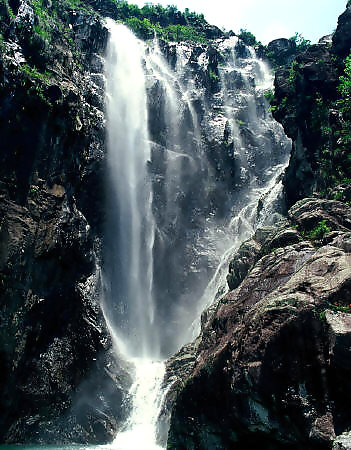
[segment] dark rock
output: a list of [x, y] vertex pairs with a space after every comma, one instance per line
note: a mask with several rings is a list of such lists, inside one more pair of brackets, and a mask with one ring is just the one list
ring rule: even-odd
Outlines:
[[227, 278], [228, 285], [230, 290], [232, 290], [239, 286], [239, 285], [245, 277], [250, 269], [256, 261], [257, 257], [260, 253], [261, 249], [261, 245], [254, 240], [250, 240], [241, 245], [233, 260], [230, 262], [229, 271]]
[[[101, 255], [105, 187], [103, 182], [105, 169], [103, 90], [95, 81], [103, 76], [102, 55], [105, 49], [107, 31], [103, 22], [93, 12], [85, 10], [71, 16], [65, 5], [56, 11], [55, 22], [50, 20], [50, 38], [45, 39], [31, 29], [39, 22], [29, 1], [10, 1], [15, 17], [1, 50], [0, 109], [0, 313], [1, 321], [0, 338], [1, 384], [3, 389], [0, 401], [0, 441], [10, 443], [98, 443], [111, 441], [128, 411], [128, 403], [125, 398], [130, 385], [129, 367], [115, 355], [100, 304], [101, 281], [98, 267]], [[72, 43], [55, 31], [58, 24], [74, 39], [75, 55], [72, 54]], [[89, 76], [90, 69], [95, 72], [95, 78]], [[16, 42], [8, 41], [10, 34]]]
[[332, 51], [338, 55], [342, 57], [346, 57], [350, 53], [351, 43], [351, 7], [349, 6], [342, 15], [338, 18], [338, 25], [336, 30], [333, 36], [332, 43], [333, 41]]
[[334, 365], [343, 369], [351, 370], [351, 361], [350, 357], [351, 349], [351, 315], [347, 313], [328, 311], [326, 313], [326, 321], [329, 327], [329, 331], [330, 337], [329, 336], [330, 346], [329, 352]]
[[269, 52], [273, 54], [270, 57], [274, 59], [275, 63], [280, 66], [291, 63], [293, 59], [296, 55], [296, 43], [290, 39], [280, 38], [281, 39], [276, 39], [268, 43], [267, 48], [268, 53]]
[[56, 102], [62, 99], [62, 91], [60, 87], [56, 85], [52, 85], [48, 87], [45, 94], [49, 101], [52, 103]]
[[[318, 155], [326, 143], [315, 118], [317, 113], [318, 106], [311, 92], [318, 92], [321, 97], [334, 102], [337, 96], [338, 70], [331, 57], [329, 46], [325, 44], [313, 45], [306, 51], [296, 57], [294, 68], [284, 68], [277, 70], [275, 78], [275, 89], [276, 97], [275, 104], [277, 108], [274, 112], [274, 117], [283, 124], [286, 133], [293, 141], [291, 157], [284, 180], [285, 191], [287, 195], [288, 206], [290, 206], [300, 199], [313, 194], [323, 183], [320, 175]], [[326, 126], [332, 128], [332, 117], [328, 118], [328, 112], [324, 111]], [[323, 100], [319, 101], [323, 104]]]

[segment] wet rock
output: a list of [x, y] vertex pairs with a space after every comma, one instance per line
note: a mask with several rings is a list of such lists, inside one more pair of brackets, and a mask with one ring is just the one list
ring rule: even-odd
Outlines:
[[[348, 428], [348, 405], [351, 397], [349, 390], [345, 390], [346, 380], [350, 373], [349, 358], [350, 314], [333, 309], [335, 301], [347, 308], [351, 283], [350, 270], [351, 259], [346, 242], [349, 234], [342, 224], [350, 211], [343, 207], [327, 203], [322, 210], [329, 213], [331, 222], [340, 227], [331, 241], [339, 243], [338, 247], [328, 244], [316, 250], [309, 242], [302, 242], [298, 230], [289, 228], [289, 222], [261, 233], [257, 231], [254, 246], [250, 240], [238, 252], [233, 261], [240, 261], [240, 254], [246, 249], [253, 265], [242, 280], [236, 283], [236, 288], [212, 305], [205, 314], [199, 339], [194, 343], [192, 363], [182, 374], [181, 365], [177, 364], [178, 380], [173, 388], [178, 394], [169, 402], [174, 404], [168, 441], [169, 448], [204, 448], [212, 441], [214, 448], [247, 448], [247, 445], [264, 449], [296, 448], [305, 449], [329, 449], [336, 436]], [[295, 220], [303, 216], [303, 201], [292, 209]], [[280, 246], [266, 254], [270, 245]], [[261, 242], [261, 254], [257, 244], [258, 237]], [[305, 205], [317, 199], [306, 199]], [[331, 211], [335, 207], [336, 217]]]
[[[103, 76], [102, 58], [107, 38], [107, 31], [101, 19], [85, 10], [75, 14], [62, 6], [55, 16], [55, 23], [51, 20], [46, 24], [50, 33], [47, 42], [31, 28], [39, 22], [29, 1], [10, 2], [16, 18], [4, 35], [4, 45], [1, 49], [0, 109], [1, 113], [0, 130], [0, 296], [1, 300], [0, 359], [2, 368], [0, 382], [4, 387], [0, 402], [0, 442], [65, 443], [110, 442], [129, 411], [125, 398], [131, 382], [128, 365], [115, 355], [100, 304], [101, 281], [98, 266], [101, 261], [101, 240], [104, 217], [105, 138], [103, 104], [104, 95], [101, 83]], [[64, 15], [71, 25], [60, 23], [72, 40], [57, 33], [56, 27]], [[72, 55], [72, 41], [76, 53]]]
[[335, 434], [333, 422], [333, 418], [331, 413], [327, 413], [326, 415], [318, 418], [315, 421], [312, 425], [310, 434], [310, 438], [312, 442], [316, 442], [317, 444], [326, 445], [330, 444], [335, 438]]
[[239, 286], [239, 285], [245, 277], [250, 269], [256, 261], [257, 257], [261, 250], [261, 246], [256, 241], [252, 240], [244, 243], [236, 254], [234, 258], [230, 263], [229, 269], [229, 273], [227, 277], [227, 282], [230, 290], [232, 290]]

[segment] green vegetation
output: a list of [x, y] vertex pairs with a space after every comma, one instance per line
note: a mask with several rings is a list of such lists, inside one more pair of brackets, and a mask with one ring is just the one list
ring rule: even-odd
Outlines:
[[46, 83], [50, 81], [51, 76], [50, 72], [46, 71], [43, 73], [39, 72], [37, 68], [34, 66], [32, 67], [27, 64], [24, 64], [20, 66], [20, 68], [21, 72], [27, 75], [29, 78], [42, 81]]
[[347, 313], [351, 313], [351, 303], [349, 304], [343, 304], [339, 302], [335, 301], [331, 304], [330, 302], [329, 307], [329, 309], [331, 309], [335, 311], [345, 312]]
[[[326, 320], [326, 314], [327, 310], [332, 310], [330, 311], [338, 312], [351, 313], [351, 303], [349, 304], [342, 303], [339, 301], [333, 301], [332, 303], [330, 302], [326, 302], [323, 310], [319, 312], [319, 317], [322, 321]], [[317, 313], [317, 311], [314, 312]]]
[[20, 66], [20, 71], [24, 76], [24, 77], [28, 79], [33, 83], [28, 87], [27, 94], [33, 94], [40, 98], [43, 102], [49, 106], [51, 106], [51, 104], [45, 96], [44, 91], [45, 86], [47, 86], [50, 80], [52, 75], [47, 71], [43, 72], [43, 73], [38, 70], [35, 66], [31, 66], [27, 63]]
[[190, 41], [202, 43], [206, 43], [207, 41], [204, 34], [197, 32], [195, 28], [191, 26], [179, 25], [169, 25], [165, 27], [161, 27], [160, 23], [152, 24], [148, 18], [141, 19], [134, 17], [125, 19], [125, 23], [140, 39], [150, 39], [154, 37], [155, 33], [162, 39], [168, 41]]
[[270, 103], [272, 103], [274, 99], [274, 94], [273, 89], [272, 91], [271, 89], [266, 92], [265, 92], [264, 96], [266, 100]]
[[147, 3], [141, 8], [134, 4], [130, 4], [126, 1], [111, 0], [116, 4], [117, 15], [120, 20], [125, 21], [126, 19], [135, 17], [142, 20], [145, 18], [149, 20], [152, 24], [159, 24], [163, 27], [170, 25], [181, 24], [179, 25], [193, 24], [198, 22], [203, 24], [205, 21], [203, 14], [198, 14], [194, 12], [190, 12], [188, 8], [185, 9], [184, 14], [179, 11], [175, 5], [169, 5], [165, 8], [159, 4], [155, 5], [151, 3]]
[[289, 41], [295, 42], [297, 51], [300, 52], [307, 50], [310, 46], [311, 45], [311, 41], [304, 38], [301, 33], [296, 32], [294, 36], [288, 39], [291, 40]]
[[246, 45], [253, 46], [257, 45], [258, 43], [255, 36], [250, 32], [245, 29], [240, 29], [240, 32], [238, 36]]
[[338, 91], [341, 96], [341, 98], [339, 101], [340, 108], [342, 112], [347, 114], [347, 116], [351, 116], [351, 53], [345, 60], [345, 64], [344, 75], [340, 76], [339, 80], [340, 82], [338, 87]]
[[203, 14], [198, 14], [194, 12], [190, 12], [187, 7], [182, 14], [175, 5], [170, 5], [165, 8], [158, 4], [147, 3], [141, 9], [136, 5], [123, 1], [111, 0], [115, 3], [117, 12], [117, 18], [127, 25], [137, 36], [143, 39], [149, 39], [153, 37], [155, 33], [164, 40], [169, 41], [191, 41], [203, 43], [207, 42], [206, 36], [203, 30], [203, 25], [206, 24]]
[[297, 75], [297, 69], [300, 67], [295, 59], [292, 63], [289, 71], [288, 82], [293, 90], [295, 90]]
[[321, 239], [332, 230], [331, 229], [326, 223], [326, 220], [321, 220], [316, 227], [311, 230], [308, 234], [308, 237], [313, 240], [319, 240]]
[[217, 82], [219, 81], [219, 77], [217, 73], [216, 73], [214, 69], [212, 69], [209, 65], [208, 69], [208, 73], [209, 77], [212, 82]]

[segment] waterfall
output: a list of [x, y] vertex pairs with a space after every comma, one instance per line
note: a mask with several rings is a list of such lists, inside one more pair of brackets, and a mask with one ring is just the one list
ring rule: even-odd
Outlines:
[[147, 168], [150, 157], [150, 149], [147, 126], [147, 104], [144, 72], [143, 67], [143, 46], [128, 29], [109, 20], [110, 37], [108, 45], [106, 61], [106, 91], [107, 137], [109, 177], [109, 196], [106, 262], [104, 281], [105, 287], [103, 309], [117, 351], [134, 365], [134, 382], [130, 391], [132, 402], [132, 412], [122, 432], [118, 434], [112, 447], [121, 450], [140, 448], [148, 450], [160, 448], [156, 445], [155, 425], [161, 401], [160, 388], [164, 372], [164, 364], [155, 360], [159, 359], [159, 350], [157, 329], [154, 325], [153, 272], [154, 221], [152, 211], [152, 190]]
[[[202, 310], [226, 289], [225, 279], [230, 258], [243, 241], [249, 237], [258, 226], [276, 220], [275, 208], [281, 189], [280, 177], [287, 162], [290, 146], [279, 125], [274, 122], [264, 99], [264, 90], [272, 85], [272, 76], [264, 63], [256, 58], [254, 51], [243, 44], [236, 37], [214, 41], [213, 48], [188, 44], [161, 46], [157, 39], [147, 44], [140, 41], [125, 27], [108, 20], [110, 35], [106, 59], [106, 99], [108, 166], [109, 170], [106, 242], [103, 276], [104, 283], [103, 310], [117, 353], [132, 363], [134, 381], [129, 393], [132, 407], [129, 417], [113, 443], [113, 448], [121, 450], [140, 448], [152, 450], [161, 448], [157, 443], [157, 421], [164, 394], [161, 389], [165, 368], [164, 361], [199, 332], [199, 318]], [[222, 57], [215, 80], [208, 69], [216, 53]]]
[[112, 321], [117, 320], [121, 340], [128, 356], [158, 356], [157, 341], [154, 325], [153, 280], [153, 263], [154, 221], [152, 215], [152, 193], [147, 171], [147, 163], [150, 158], [150, 146], [148, 140], [145, 80], [142, 64], [142, 51], [141, 44], [127, 28], [109, 21], [111, 35], [107, 52], [106, 71], [108, 150], [108, 159], [111, 191], [110, 200], [108, 240], [111, 250], [108, 260], [109, 264], [110, 282], [108, 297], [118, 308], [119, 317], [112, 317]]

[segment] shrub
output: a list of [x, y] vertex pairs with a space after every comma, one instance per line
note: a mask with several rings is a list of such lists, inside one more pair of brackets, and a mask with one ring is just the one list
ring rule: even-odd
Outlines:
[[245, 29], [240, 29], [240, 33], [238, 37], [247, 45], [251, 46], [255, 46], [257, 43], [256, 37], [250, 32]]
[[314, 240], [318, 240], [323, 238], [325, 235], [331, 231], [331, 228], [327, 226], [326, 221], [327, 220], [321, 220], [316, 227], [310, 231], [308, 235], [310, 239]]
[[310, 46], [311, 45], [311, 41], [304, 38], [301, 33], [297, 33], [297, 31], [294, 36], [288, 39], [291, 41], [296, 43], [296, 47], [299, 52], [307, 50]]
[[266, 100], [270, 103], [272, 103], [274, 99], [274, 94], [273, 89], [272, 91], [271, 89], [266, 92], [265, 92], [264, 96]]
[[351, 53], [345, 60], [345, 64], [344, 75], [340, 76], [339, 80], [340, 82], [338, 87], [338, 91], [341, 95], [341, 99], [339, 100], [339, 104], [341, 108], [341, 111], [347, 114], [351, 114]]

